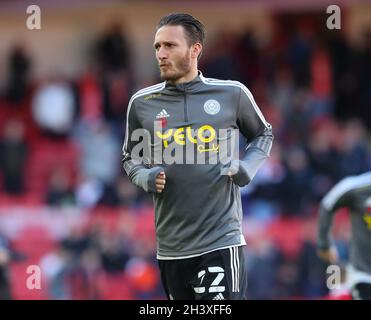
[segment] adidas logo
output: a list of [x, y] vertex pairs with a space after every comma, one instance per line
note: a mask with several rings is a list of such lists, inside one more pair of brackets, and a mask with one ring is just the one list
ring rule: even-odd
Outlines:
[[162, 111], [156, 115], [156, 119], [163, 118], [165, 118], [170, 117], [170, 116], [165, 109], [162, 109]]
[[220, 293], [216, 295], [212, 300], [224, 300], [224, 295], [223, 297], [222, 293]]

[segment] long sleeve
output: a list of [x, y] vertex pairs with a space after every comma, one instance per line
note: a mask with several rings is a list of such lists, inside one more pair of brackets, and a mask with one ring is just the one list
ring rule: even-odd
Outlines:
[[241, 85], [239, 89], [238, 102], [237, 124], [241, 132], [246, 139], [247, 145], [243, 159], [240, 160], [232, 166], [236, 167], [238, 164], [238, 170], [236, 174], [232, 176], [234, 182], [240, 186], [244, 186], [250, 182], [269, 156], [273, 141], [272, 127], [265, 119], [255, 102], [251, 93], [245, 86]]
[[352, 200], [350, 184], [349, 183], [350, 180], [347, 178], [341, 181], [337, 184], [328, 192], [320, 203], [319, 212], [317, 238], [317, 247], [324, 250], [330, 248], [332, 240], [331, 237], [331, 230], [333, 222], [334, 214], [337, 210], [343, 207], [351, 207]]
[[[133, 152], [135, 148], [139, 143], [133, 139], [133, 132], [138, 129], [142, 129], [137, 118], [136, 113], [134, 102], [131, 99], [127, 111], [127, 115], [126, 128], [125, 139], [122, 150], [122, 161], [124, 169], [129, 178], [134, 184], [143, 189], [147, 192], [156, 192], [156, 188], [155, 181], [156, 177], [163, 169], [160, 167], [155, 167], [151, 168], [145, 165], [142, 158], [139, 156], [139, 152]], [[145, 147], [144, 143], [141, 144]]]
[[329, 248], [331, 244], [332, 240], [331, 239], [331, 231], [334, 214], [334, 210], [330, 210], [326, 209], [326, 207], [321, 204], [319, 210], [318, 230], [317, 239], [317, 247], [320, 249], [325, 250]]

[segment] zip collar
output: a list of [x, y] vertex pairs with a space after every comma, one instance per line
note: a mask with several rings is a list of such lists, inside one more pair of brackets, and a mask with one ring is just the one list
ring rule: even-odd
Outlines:
[[199, 85], [203, 83], [201, 77], [202, 77], [202, 73], [199, 71], [198, 70], [198, 75], [192, 80], [188, 82], [181, 83], [175, 84], [175, 85], [166, 81], [165, 88], [171, 91], [186, 92], [190, 92], [195, 91], [201, 86]]

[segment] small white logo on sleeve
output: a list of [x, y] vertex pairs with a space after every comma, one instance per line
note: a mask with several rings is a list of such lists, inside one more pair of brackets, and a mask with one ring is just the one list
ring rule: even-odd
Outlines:
[[217, 100], [211, 99], [209, 100], [207, 100], [204, 104], [204, 109], [207, 114], [214, 115], [218, 113], [219, 113], [221, 106], [220, 108], [220, 104]]

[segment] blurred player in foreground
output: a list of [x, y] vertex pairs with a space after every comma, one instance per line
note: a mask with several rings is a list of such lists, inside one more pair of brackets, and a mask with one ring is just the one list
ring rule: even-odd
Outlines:
[[319, 257], [332, 264], [338, 263], [338, 253], [330, 237], [332, 223], [334, 214], [341, 208], [348, 208], [351, 214], [351, 225], [350, 260], [346, 272], [347, 286], [350, 288], [353, 299], [371, 299], [371, 171], [361, 175], [344, 178], [333, 187], [321, 201], [318, 226], [318, 240], [317, 244]]

